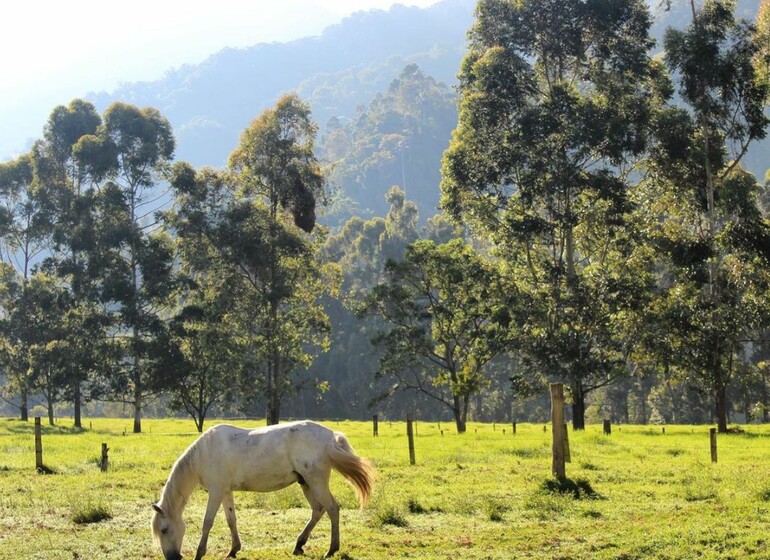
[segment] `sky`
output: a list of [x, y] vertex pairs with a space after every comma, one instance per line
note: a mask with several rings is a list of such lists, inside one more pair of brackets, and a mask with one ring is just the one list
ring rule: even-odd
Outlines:
[[238, 48], [265, 42], [285, 41], [318, 34], [326, 27], [357, 11], [373, 9], [388, 9], [395, 3], [424, 7], [434, 4], [439, 0], [207, 0], [133, 0], [126, 2], [111, 0], [13, 0], [4, 6], [0, 34], [0, 162], [26, 150], [29, 139], [40, 137], [43, 124], [54, 107], [93, 91], [112, 91], [119, 83], [159, 79], [167, 70], [189, 63], [197, 63], [226, 47]]

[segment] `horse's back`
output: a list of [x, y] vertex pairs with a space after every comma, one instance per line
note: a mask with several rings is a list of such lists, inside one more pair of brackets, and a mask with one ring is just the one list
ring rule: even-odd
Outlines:
[[327, 446], [336, 442], [335, 431], [311, 421], [298, 421], [288, 423], [249, 429], [222, 423], [210, 428], [200, 436], [198, 443], [205, 465], [202, 470], [201, 477], [204, 486], [219, 483], [225, 479], [231, 480], [231, 489], [270, 491], [287, 485], [298, 480], [297, 474], [318, 469], [326, 472], [331, 468], [326, 451]]

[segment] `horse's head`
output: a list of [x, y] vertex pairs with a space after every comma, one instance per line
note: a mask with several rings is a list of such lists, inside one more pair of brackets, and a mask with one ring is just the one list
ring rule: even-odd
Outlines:
[[152, 520], [152, 529], [154, 540], [160, 544], [164, 556], [166, 560], [182, 560], [181, 547], [185, 531], [185, 525], [181, 517], [172, 516], [165, 512], [157, 503], [152, 505], [154, 512]]

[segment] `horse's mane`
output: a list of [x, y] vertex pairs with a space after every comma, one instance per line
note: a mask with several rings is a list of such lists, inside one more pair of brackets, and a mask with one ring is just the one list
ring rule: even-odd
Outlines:
[[177, 512], [184, 508], [188, 499], [198, 482], [197, 471], [197, 460], [200, 453], [200, 438], [186, 449], [173, 465], [168, 479], [161, 493], [159, 503], [162, 508], [168, 512]]

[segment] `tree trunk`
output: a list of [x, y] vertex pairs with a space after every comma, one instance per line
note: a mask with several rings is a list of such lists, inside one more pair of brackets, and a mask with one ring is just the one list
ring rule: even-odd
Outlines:
[[716, 412], [718, 432], [721, 433], [727, 433], [728, 422], [727, 421], [727, 404], [726, 387], [724, 383], [718, 383], [716, 391]]
[[47, 404], [48, 421], [50, 426], [54, 426], [55, 424], [54, 413], [54, 407], [53, 403], [49, 400]]
[[453, 407], [452, 407], [458, 435], [466, 432], [467, 428], [467, 412], [469, 399], [463, 399], [458, 396], [454, 396], [453, 399]]
[[280, 421], [280, 416], [281, 400], [278, 379], [278, 363], [268, 364], [268, 377], [269, 381], [268, 386], [266, 420], [267, 425], [277, 425]]
[[582, 380], [578, 379], [578, 380], [573, 381], [571, 389], [573, 402], [572, 407], [572, 420], [573, 430], [585, 430], [585, 395]]
[[81, 402], [82, 398], [80, 381], [76, 379], [74, 386], [73, 396], [74, 420], [74, 427], [82, 430], [82, 419]]
[[764, 423], [768, 423], [770, 420], [770, 404], [768, 400], [768, 388], [767, 369], [763, 367], [762, 372], [763, 379], [762, 390], [762, 394], [763, 414], [762, 418]]
[[273, 393], [268, 397], [268, 401], [266, 413], [266, 421], [267, 425], [277, 425], [280, 421], [280, 400], [277, 396], [274, 390]]
[[142, 401], [142, 397], [140, 388], [137, 384], [134, 391], [134, 416], [133, 433], [141, 433], [141, 423]]
[[28, 394], [28, 391], [25, 385], [21, 391], [20, 416], [21, 421], [27, 422], [29, 419]]
[[[140, 365], [141, 361], [141, 357], [139, 349], [140, 345], [140, 337], [138, 329], [134, 326], [132, 335], [133, 339], [132, 351], [133, 357], [132, 372], [134, 391], [133, 399], [134, 405], [134, 418], [133, 433], [141, 433], [141, 419], [143, 403], [142, 394], [143, 386]], [[133, 315], [136, 316], [136, 310], [134, 307]]]

